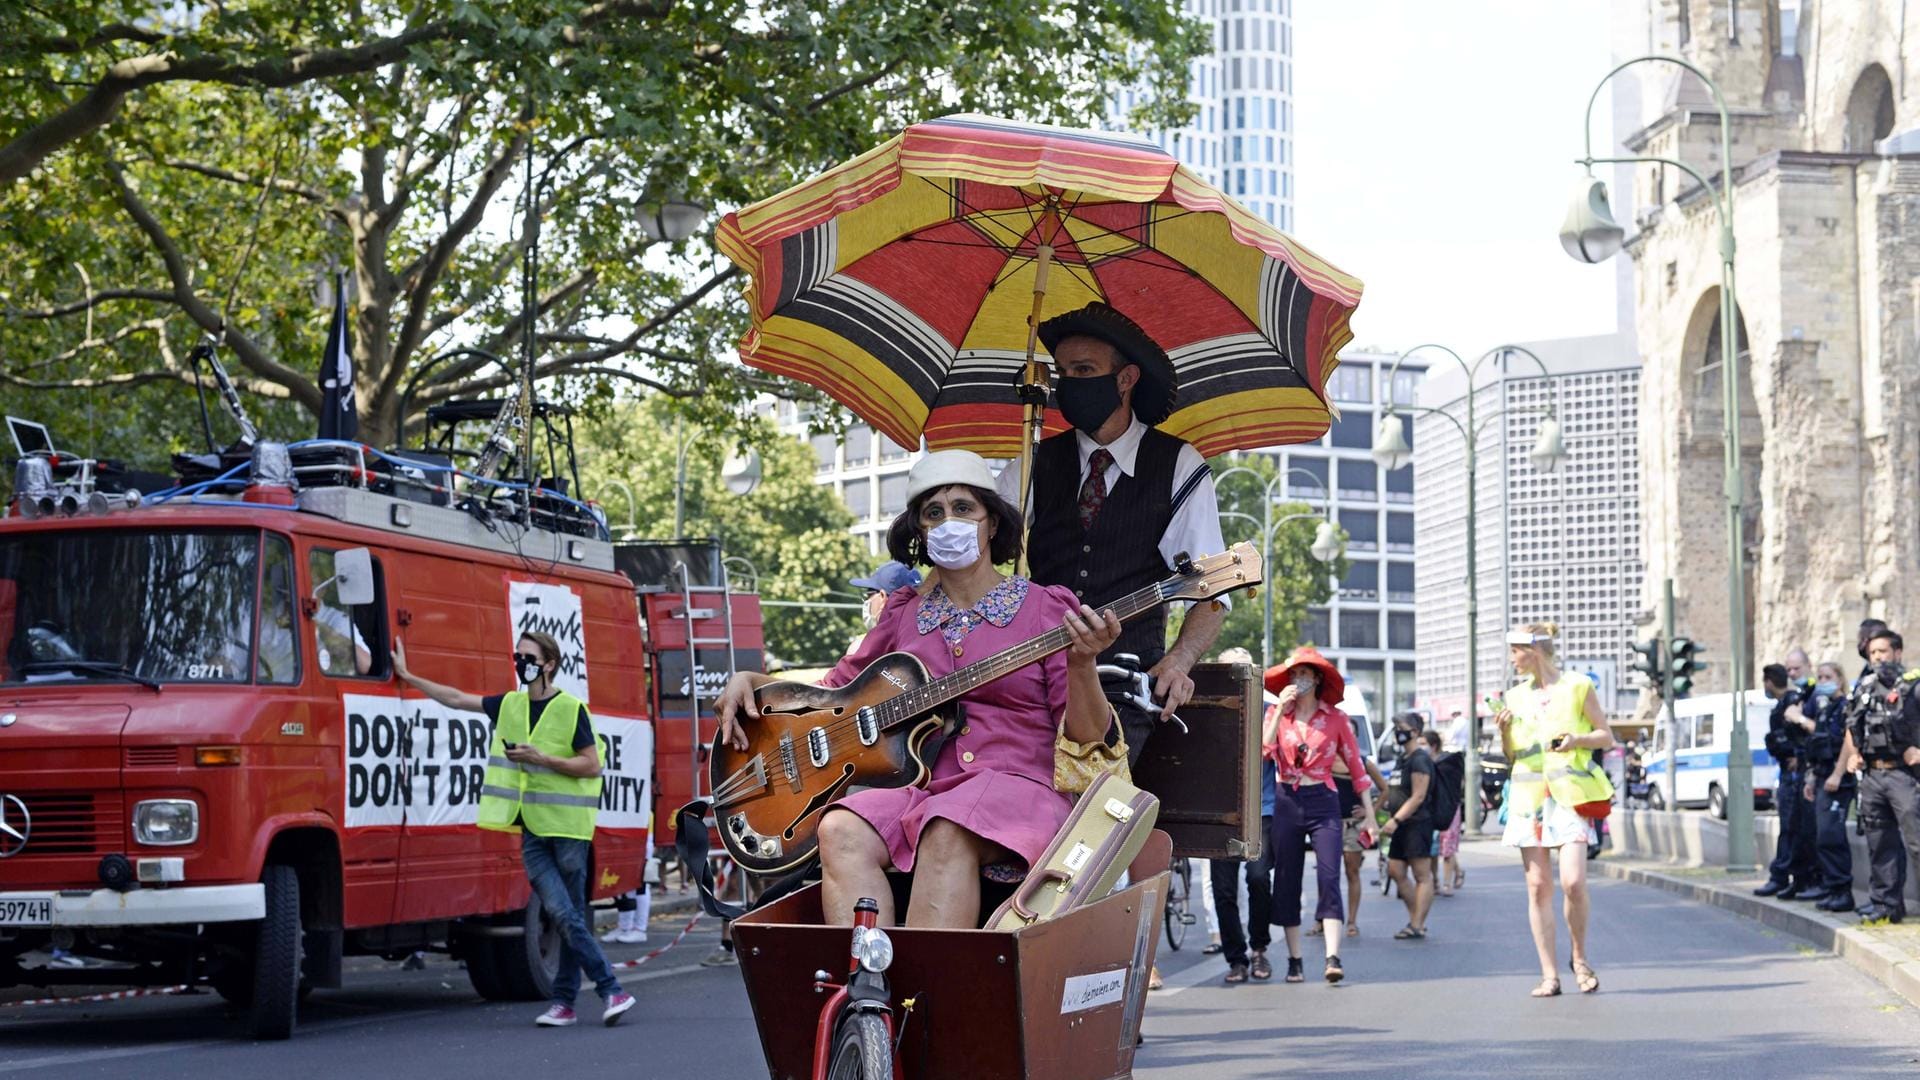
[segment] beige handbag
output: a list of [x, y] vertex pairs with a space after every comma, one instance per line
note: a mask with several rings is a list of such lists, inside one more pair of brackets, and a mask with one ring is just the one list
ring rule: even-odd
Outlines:
[[1112, 774], [1131, 783], [1131, 776], [1128, 761], [1128, 749], [1117, 713], [1109, 706], [1112, 728], [1119, 736], [1111, 746], [1103, 739], [1083, 743], [1068, 738], [1064, 732], [1064, 718], [1056, 736], [1054, 786], [1057, 791], [1068, 794], [1084, 793], [1101, 774]]

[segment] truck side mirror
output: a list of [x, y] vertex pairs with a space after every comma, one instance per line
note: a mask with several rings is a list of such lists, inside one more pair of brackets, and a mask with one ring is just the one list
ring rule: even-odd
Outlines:
[[336, 586], [336, 595], [341, 605], [350, 607], [371, 604], [376, 600], [376, 593], [371, 552], [366, 547], [336, 551], [333, 557], [335, 576], [315, 586], [314, 593], [316, 598], [330, 584]]

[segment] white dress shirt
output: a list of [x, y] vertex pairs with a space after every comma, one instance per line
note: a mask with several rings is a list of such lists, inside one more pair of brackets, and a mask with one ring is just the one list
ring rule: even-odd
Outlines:
[[[1176, 509], [1157, 546], [1167, 568], [1172, 572], [1176, 557], [1183, 552], [1195, 559], [1227, 550], [1222, 535], [1215, 486], [1204, 459], [1192, 445], [1183, 443], [1178, 453], [1168, 498], [1172, 499], [1197, 470], [1206, 474], [1181, 506]], [[1111, 492], [1121, 476], [1134, 476], [1139, 446], [1149, 427], [1135, 416], [1126, 431], [1105, 447], [1114, 458], [1103, 476], [1107, 492]], [[1019, 506], [1019, 464], [1017, 459], [1007, 465], [996, 478], [997, 494], [1014, 506]], [[1080, 468], [1075, 494], [1087, 479], [1091, 454], [1102, 446], [1083, 431], [1074, 430]], [[1027, 523], [1033, 520], [1034, 506], [1027, 506]], [[1222, 594], [1217, 601], [1230, 608], [1230, 599]]]

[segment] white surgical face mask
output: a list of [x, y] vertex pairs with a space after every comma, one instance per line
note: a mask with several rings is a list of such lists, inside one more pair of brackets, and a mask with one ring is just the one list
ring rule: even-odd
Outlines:
[[926, 533], [927, 554], [936, 565], [949, 570], [960, 570], [972, 565], [980, 559], [980, 523], [968, 520], [954, 519], [943, 522]]

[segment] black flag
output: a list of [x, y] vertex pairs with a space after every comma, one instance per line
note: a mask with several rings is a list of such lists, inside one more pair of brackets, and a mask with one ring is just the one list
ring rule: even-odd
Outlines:
[[318, 431], [318, 438], [351, 440], [357, 438], [358, 424], [351, 339], [347, 319], [344, 274], [337, 274], [333, 315], [321, 365], [320, 382], [323, 392]]

